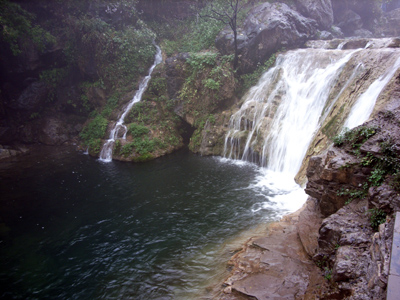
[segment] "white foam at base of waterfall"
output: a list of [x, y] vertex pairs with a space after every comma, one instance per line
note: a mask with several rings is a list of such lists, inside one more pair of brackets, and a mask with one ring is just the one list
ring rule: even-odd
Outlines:
[[[363, 70], [364, 66], [360, 63], [356, 65], [349, 77], [337, 94], [333, 93], [332, 87], [338, 79], [344, 67], [354, 54], [363, 49], [351, 50], [336, 50], [308, 49], [291, 51], [278, 57], [276, 65], [263, 75], [258, 84], [250, 89], [239, 111], [232, 115], [228, 131], [225, 138], [224, 156], [230, 159], [251, 161], [260, 165], [260, 173], [255, 182], [249, 187], [265, 197], [266, 201], [256, 204], [253, 208], [254, 212], [264, 209], [279, 208], [284, 212], [292, 212], [298, 210], [305, 202], [308, 197], [300, 186], [294, 182], [294, 178], [301, 166], [302, 161], [315, 134], [326, 118], [343, 92]], [[356, 102], [347, 122], [355, 122], [353, 127], [365, 122], [371, 114], [377, 98], [399, 67], [400, 63], [400, 57], [394, 65], [378, 78]], [[258, 147], [263, 144], [262, 151], [258, 157], [254, 155], [253, 147]], [[241, 140], [243, 146], [240, 150]]]
[[287, 213], [293, 212], [301, 208], [308, 196], [305, 192], [303, 188], [298, 185], [288, 174], [272, 171], [265, 168], [261, 168], [254, 184], [249, 187], [265, 197], [267, 200], [253, 207], [253, 213], [262, 209], [269, 210], [273, 209], [279, 213], [276, 217], [280, 217]]
[[156, 49], [155, 61], [149, 70], [148, 75], [144, 77], [139, 86], [139, 88], [132, 99], [127, 106], [110, 132], [109, 138], [104, 144], [100, 153], [99, 160], [103, 162], [111, 162], [114, 144], [117, 138], [119, 137], [122, 128], [123, 131], [122, 139], [126, 139], [127, 127], [123, 125], [126, 116], [137, 102], [141, 101], [143, 94], [147, 88], [149, 82], [151, 78], [151, 75], [154, 69], [158, 64], [162, 62], [162, 54], [161, 50], [159, 46], [155, 45]]

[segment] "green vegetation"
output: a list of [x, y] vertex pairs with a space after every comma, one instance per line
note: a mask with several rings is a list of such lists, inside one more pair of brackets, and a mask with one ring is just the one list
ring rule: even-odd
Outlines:
[[55, 37], [49, 32], [44, 29], [39, 25], [35, 23], [36, 16], [30, 13], [25, 10], [18, 4], [4, 0], [0, 0], [0, 25], [1, 29], [0, 34], [0, 41], [4, 41], [8, 46], [14, 56], [16, 56], [22, 53], [21, 48], [28, 47], [31, 42], [39, 51], [43, 52], [48, 47], [55, 43]]
[[344, 144], [351, 144], [351, 147], [354, 148], [359, 149], [361, 145], [371, 137], [376, 134], [377, 128], [373, 127], [360, 126], [352, 130], [345, 128], [343, 132], [340, 134], [334, 137], [333, 140], [335, 146], [340, 146]]
[[222, 85], [224, 78], [231, 76], [233, 72], [231, 62], [233, 58], [233, 55], [225, 56], [220, 56], [218, 53], [210, 52], [191, 53], [187, 61], [188, 67], [187, 71], [188, 75], [182, 88], [180, 94], [180, 98], [188, 102], [195, 101], [200, 98], [203, 98], [207, 93], [211, 93], [213, 98], [217, 100], [219, 99], [219, 94], [217, 92]]
[[135, 26], [127, 25], [123, 29], [115, 27], [96, 17], [83, 16], [78, 18], [70, 16], [66, 21], [65, 34], [69, 45], [65, 51], [70, 64], [74, 64], [78, 62], [80, 68], [89, 72], [95, 71], [100, 80], [107, 86], [112, 86], [116, 87], [130, 84], [146, 73], [148, 67], [153, 61], [155, 53], [155, 48], [152, 43], [156, 35], [140, 20], [136, 22]]
[[143, 137], [134, 139], [134, 141], [119, 147], [119, 148], [115, 147], [115, 150], [119, 152], [120, 155], [127, 157], [133, 153], [139, 154], [139, 157], [134, 157], [134, 161], [140, 162], [149, 160], [153, 158], [152, 152], [159, 148], [162, 143], [159, 139], [156, 138], [150, 139], [147, 136]]
[[385, 223], [386, 219], [386, 214], [383, 210], [374, 208], [375, 209], [372, 209], [368, 210], [369, 218], [371, 227], [375, 230], [378, 230], [379, 225]]
[[329, 281], [330, 279], [331, 281], [332, 275], [332, 269], [331, 269], [327, 267], [325, 267], [324, 270], [324, 278]]
[[80, 134], [80, 136], [83, 140], [85, 145], [89, 146], [89, 149], [94, 153], [98, 153], [101, 149], [101, 140], [104, 136], [106, 132], [108, 124], [108, 120], [103, 117], [104, 116], [98, 115], [90, 121], [83, 129]]
[[138, 138], [143, 136], [144, 135], [148, 134], [150, 130], [146, 127], [146, 126], [134, 123], [132, 124], [130, 124], [128, 128], [128, 133], [130, 133], [134, 138]]
[[269, 59], [264, 62], [264, 64], [259, 64], [254, 72], [242, 75], [241, 77], [242, 85], [242, 93], [246, 91], [252, 87], [252, 86], [256, 85], [258, 81], [264, 73], [274, 65], [276, 60], [276, 54], [272, 54]]
[[364, 185], [362, 189], [361, 190], [357, 189], [347, 189], [343, 188], [337, 192], [337, 196], [341, 196], [342, 197], [344, 196], [348, 198], [348, 199], [345, 204], [349, 204], [352, 200], [357, 199], [361, 199], [367, 196], [368, 189], [368, 185]]
[[[158, 37], [162, 40], [161, 46], [164, 52], [169, 56], [173, 55], [180, 52], [199, 52], [205, 49], [211, 49], [214, 47], [215, 39], [218, 33], [226, 26], [221, 22], [217, 20], [209, 19], [199, 18], [193, 6], [193, 16], [184, 20], [169, 20], [165, 23], [153, 22], [148, 25], [156, 32]], [[208, 5], [199, 11], [201, 14], [205, 14], [210, 9], [210, 5]]]

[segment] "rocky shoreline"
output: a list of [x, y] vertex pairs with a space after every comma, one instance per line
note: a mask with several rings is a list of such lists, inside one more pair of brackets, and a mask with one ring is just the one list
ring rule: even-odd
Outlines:
[[224, 281], [222, 293], [218, 296], [220, 300], [261, 299], [293, 299], [297, 298], [306, 299], [314, 299], [315, 296], [319, 296], [326, 287], [322, 271], [313, 263], [308, 251], [316, 246], [318, 233], [317, 229], [323, 219], [316, 212], [315, 200], [309, 199], [303, 207], [298, 211], [283, 217], [281, 221], [270, 224], [264, 237], [251, 238], [246, 244], [241, 251], [234, 255], [228, 265], [232, 269], [229, 278]]

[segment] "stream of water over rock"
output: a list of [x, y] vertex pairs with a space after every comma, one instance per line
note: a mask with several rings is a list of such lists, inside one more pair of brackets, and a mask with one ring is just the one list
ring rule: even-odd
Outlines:
[[134, 96], [127, 106], [124, 109], [121, 115], [110, 132], [109, 139], [105, 143], [102, 148], [100, 154], [100, 160], [104, 162], [111, 162], [112, 158], [113, 149], [116, 139], [121, 138], [126, 140], [127, 128], [124, 124], [125, 118], [132, 108], [137, 102], [141, 101], [143, 94], [147, 88], [149, 82], [151, 78], [152, 73], [155, 67], [162, 62], [162, 52], [159, 46], [155, 45], [156, 49], [156, 53], [154, 62], [149, 70], [148, 75], [144, 77], [142, 81], [140, 82], [139, 87]]

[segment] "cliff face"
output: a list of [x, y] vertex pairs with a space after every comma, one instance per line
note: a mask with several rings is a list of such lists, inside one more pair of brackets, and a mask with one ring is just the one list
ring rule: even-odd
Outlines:
[[[395, 97], [390, 110], [380, 112], [375, 119], [356, 128], [341, 141], [336, 141], [340, 148], [334, 147], [325, 154], [311, 159], [307, 170], [308, 182], [306, 192], [315, 199], [322, 214], [325, 218], [319, 230], [318, 245], [314, 259], [330, 276], [331, 288], [329, 294], [348, 296], [352, 299], [385, 299], [394, 223], [393, 217], [395, 212], [400, 210], [399, 185], [398, 186], [400, 147], [400, 110], [398, 97]], [[397, 76], [397, 85], [400, 84], [400, 78]]]

